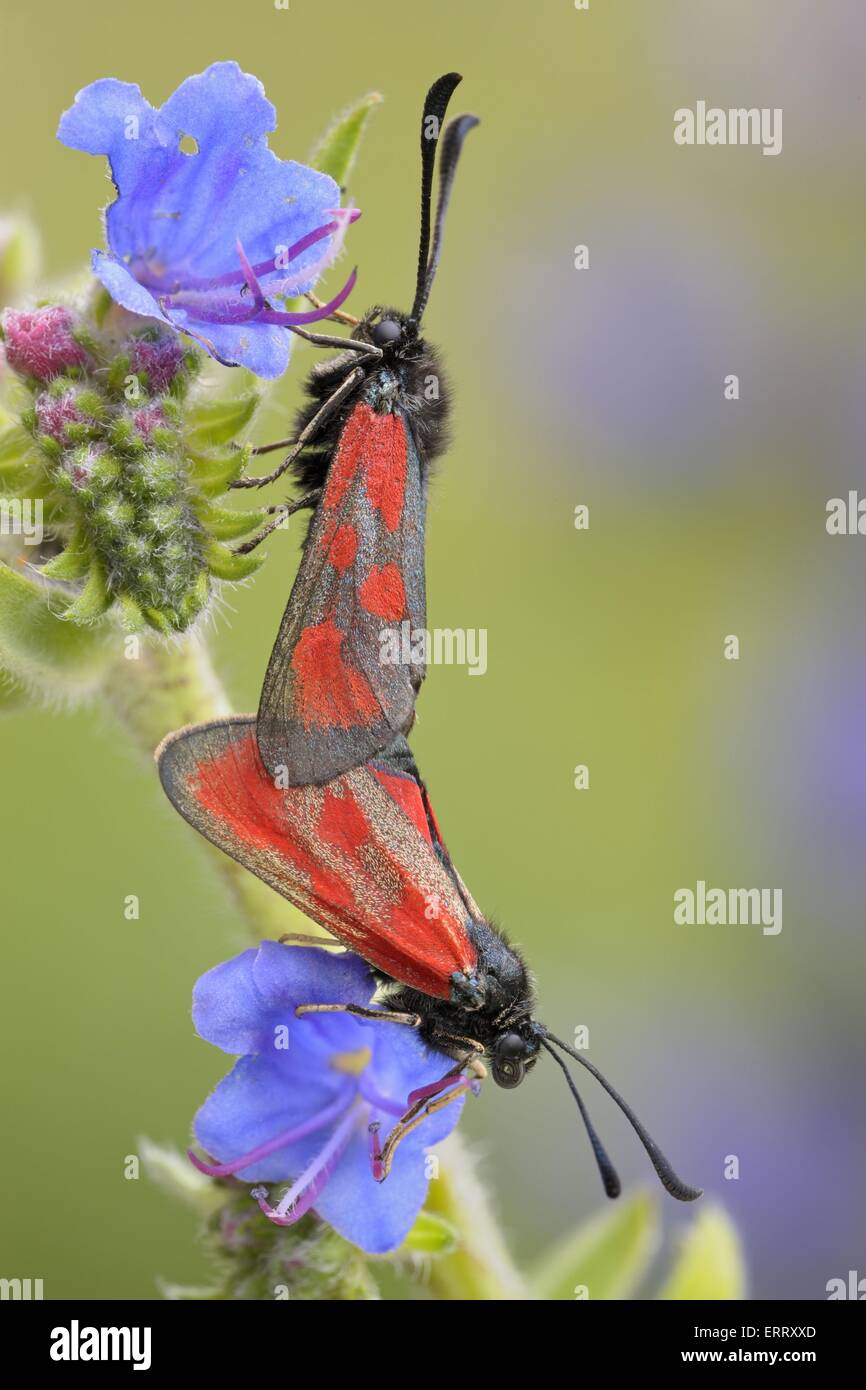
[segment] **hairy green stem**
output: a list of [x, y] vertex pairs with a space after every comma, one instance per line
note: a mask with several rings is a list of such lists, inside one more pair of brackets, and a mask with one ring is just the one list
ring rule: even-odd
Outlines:
[[[206, 647], [198, 638], [190, 637], [163, 644], [141, 642], [137, 658], [119, 657], [108, 670], [102, 688], [103, 696], [139, 751], [150, 759], [164, 736], [187, 725], [223, 717], [231, 712], [228, 698], [215, 672]], [[289, 931], [316, 932], [305, 917], [234, 860], [210, 846], [205, 846], [213, 865], [256, 938], [276, 938]]]

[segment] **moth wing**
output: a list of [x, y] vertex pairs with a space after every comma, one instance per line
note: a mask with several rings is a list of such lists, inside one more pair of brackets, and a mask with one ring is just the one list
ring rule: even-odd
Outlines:
[[258, 752], [254, 716], [241, 716], [190, 727], [168, 737], [156, 752], [162, 785], [177, 811], [204, 836], [385, 974], [434, 997], [448, 998], [453, 972], [472, 973], [477, 957], [467, 930], [467, 912], [458, 891], [437, 856], [426, 829], [418, 784], [408, 777], [395, 784], [379, 769], [363, 766], [324, 785], [278, 788], [263, 766]]
[[310, 530], [305, 549], [267, 669], [258, 712], [258, 742], [263, 761], [271, 772], [282, 771], [289, 785], [323, 784], [351, 768], [363, 765], [412, 726], [416, 693], [426, 673], [423, 659], [413, 651], [407, 635], [426, 628], [424, 557], [425, 498], [420, 456], [406, 418], [399, 413], [379, 414], [361, 400], [347, 419]]

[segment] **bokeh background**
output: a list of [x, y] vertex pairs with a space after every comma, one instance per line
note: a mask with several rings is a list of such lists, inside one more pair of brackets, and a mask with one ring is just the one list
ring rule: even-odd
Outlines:
[[[350, 189], [365, 214], [350, 236], [361, 279], [353, 302], [409, 302], [416, 244], [418, 111], [429, 80], [454, 66], [466, 75], [456, 103], [484, 121], [467, 146], [427, 328], [445, 346], [456, 395], [456, 438], [433, 490], [429, 530], [429, 625], [488, 628], [489, 673], [432, 668], [414, 741], [455, 858], [483, 908], [510, 929], [536, 969], [544, 1019], [563, 1035], [588, 1024], [594, 1059], [629, 1098], [684, 1174], [724, 1202], [744, 1237], [754, 1297], [824, 1298], [827, 1279], [866, 1269], [862, 1075], [866, 776], [865, 539], [827, 536], [826, 499], [866, 485], [864, 198], [866, 13], [857, 0], [667, 0], [574, 8], [570, 0], [496, 3], [294, 0], [286, 13], [265, 0], [153, 0], [141, 11], [103, 0], [31, 10], [3, 0], [0, 39], [1, 209], [28, 208], [42, 229], [51, 276], [75, 272], [100, 240], [98, 210], [109, 194], [102, 165], [55, 142], [56, 121], [79, 87], [103, 75], [136, 81], [155, 104], [212, 60], [232, 57], [261, 78], [279, 110], [276, 152], [302, 159], [331, 114], [374, 87], [383, 93]], [[37, 710], [2, 722], [2, 1271], [45, 1279], [46, 1297], [155, 1297], [155, 1275], [195, 1284], [206, 1277], [191, 1215], [122, 1170], [139, 1134], [184, 1143], [192, 1113], [223, 1070], [223, 1058], [194, 1037], [188, 1013], [193, 979], [239, 946], [239, 931], [200, 846], [163, 800], [153, 767], [141, 764], [102, 712]], [[603, 1202], [586, 1141], [559, 1075], [545, 1065], [517, 1093], [486, 1092], [465, 1114], [514, 1250], [526, 1260]], [[295, 536], [278, 534], [263, 574], [232, 595], [217, 624], [214, 655], [238, 710], [252, 709], [297, 559]], [[753, 148], [677, 148], [672, 112], [696, 103], [784, 108], [784, 150], [774, 159]], [[784, 931], [673, 925], [673, 892], [701, 878], [714, 885], [784, 889]], [[644, 1155], [610, 1102], [585, 1086], [587, 1100], [629, 1186], [653, 1183]], [[300, 350], [258, 424], [261, 439], [280, 433], [312, 350]], [[668, 1243], [690, 1216], [662, 1195]], [[722, 399], [727, 372], [741, 376], [740, 402]], [[126, 922], [122, 900], [140, 894], [141, 920]], [[741, 660], [723, 660], [723, 638], [739, 635]], [[590, 246], [590, 269], [573, 269], [575, 244]], [[590, 506], [590, 530], [573, 529], [576, 504]], [[573, 789], [577, 763], [590, 766], [590, 790]], [[722, 1177], [729, 1154], [740, 1158], [739, 1181]]]

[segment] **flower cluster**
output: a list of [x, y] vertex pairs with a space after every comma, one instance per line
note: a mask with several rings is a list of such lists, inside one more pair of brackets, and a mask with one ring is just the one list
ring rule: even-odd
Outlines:
[[134, 629], [146, 624], [164, 633], [187, 629], [209, 601], [212, 577], [240, 579], [257, 567], [257, 557], [235, 555], [224, 540], [255, 528], [263, 512], [228, 512], [210, 501], [242, 470], [247, 454], [230, 443], [221, 450], [187, 400], [201, 357], [167, 328], [103, 304], [99, 324], [60, 305], [6, 312], [2, 320], [6, 359], [24, 393], [20, 422], [5, 435], [3, 484], [6, 494], [41, 498], [54, 549], [41, 567], [44, 578], [81, 584], [65, 616], [73, 621], [90, 622], [117, 603], [125, 624]]

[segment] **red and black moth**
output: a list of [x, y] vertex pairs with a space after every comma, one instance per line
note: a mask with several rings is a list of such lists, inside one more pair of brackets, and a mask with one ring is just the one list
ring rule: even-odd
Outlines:
[[451, 72], [432, 85], [424, 104], [421, 131], [422, 180], [420, 244], [415, 298], [409, 313], [376, 305], [359, 321], [341, 313], [335, 317], [355, 324], [349, 339], [298, 330], [307, 341], [344, 351], [313, 369], [306, 384], [308, 399], [291, 438], [256, 450], [289, 449], [279, 466], [266, 476], [240, 478], [235, 487], [263, 486], [291, 468], [303, 494], [290, 504], [270, 508], [277, 518], [239, 549], [245, 552], [261, 542], [290, 512], [314, 507], [300, 565], [269, 662], [258, 710], [258, 744], [265, 766], [293, 786], [324, 783], [375, 756], [413, 725], [416, 695], [426, 673], [423, 662], [394, 663], [383, 659], [383, 635], [408, 623], [411, 632], [426, 629], [424, 542], [427, 480], [431, 463], [446, 448], [450, 393], [437, 354], [421, 336], [420, 326], [440, 257], [445, 216], [463, 141], [478, 119], [470, 114], [454, 117], [442, 134], [436, 219], [431, 215], [434, 171], [442, 121], [460, 75]]
[[400, 736], [382, 754], [322, 785], [280, 787], [262, 763], [254, 715], [196, 725], [169, 736], [156, 753], [163, 788], [179, 813], [206, 838], [277, 891], [369, 964], [375, 993], [369, 1009], [343, 1004], [301, 1006], [296, 1012], [346, 1011], [389, 1024], [417, 1028], [424, 1041], [454, 1059], [454, 1065], [437, 1083], [407, 1098], [407, 1109], [383, 1144], [372, 1134], [375, 1176], [386, 1178], [399, 1140], [433, 1111], [457, 1098], [489, 1062], [495, 1082], [508, 1089], [519, 1085], [545, 1050], [562, 1070], [582, 1116], [608, 1197], [619, 1196], [620, 1181], [594, 1128], [561, 1053], [588, 1069], [622, 1110], [642, 1142], [665, 1189], [678, 1200], [692, 1201], [702, 1194], [681, 1180], [628, 1105], [590, 1062], [534, 1019], [534, 990], [526, 964], [497, 927], [483, 917], [451, 861], [408, 743]]

